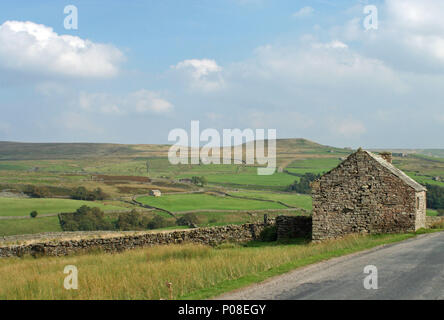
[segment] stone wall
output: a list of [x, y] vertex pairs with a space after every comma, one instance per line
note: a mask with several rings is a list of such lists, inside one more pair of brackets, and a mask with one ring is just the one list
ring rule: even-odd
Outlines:
[[430, 228], [435, 224], [444, 222], [444, 217], [442, 216], [427, 216], [426, 219], [426, 228]]
[[337, 167], [316, 181], [312, 183], [313, 211], [313, 223], [312, 240], [319, 240], [341, 237], [351, 233], [386, 233], [409, 232], [416, 231], [416, 193], [414, 189], [401, 182], [395, 175], [377, 162], [366, 151], [359, 151], [349, 157]]
[[422, 228], [427, 226], [426, 215], [427, 208], [426, 207], [426, 193], [427, 192], [424, 191], [420, 192], [416, 192], [416, 205], [417, 203], [416, 218], [415, 229], [417, 229]]
[[87, 251], [96, 249], [108, 252], [117, 252], [130, 249], [149, 246], [167, 244], [194, 243], [209, 245], [215, 245], [226, 242], [244, 242], [256, 239], [264, 227], [264, 223], [254, 223], [256, 224], [233, 225], [208, 228], [200, 228], [188, 230], [139, 234], [114, 237], [106, 237], [100, 238], [42, 242], [24, 245], [13, 245], [0, 247], [0, 257], [8, 257], [28, 255], [39, 256], [39, 255], [56, 256], [63, 256], [78, 252]]
[[276, 217], [277, 238], [279, 240], [291, 238], [310, 238], [312, 231], [312, 216], [285, 216], [281, 215], [281, 216]]

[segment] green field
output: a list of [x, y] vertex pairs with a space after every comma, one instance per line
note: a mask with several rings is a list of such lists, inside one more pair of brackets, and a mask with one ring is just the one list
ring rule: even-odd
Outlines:
[[174, 212], [198, 210], [250, 210], [273, 209], [284, 209], [286, 207], [277, 203], [266, 202], [254, 200], [239, 199], [230, 197], [217, 196], [208, 194], [186, 194], [180, 195], [165, 195], [161, 197], [152, 197], [148, 196], [144, 197], [139, 197], [137, 200], [142, 203]]
[[20, 219], [0, 220], [0, 236], [5, 236], [25, 234], [31, 234], [47, 232], [61, 232], [62, 230], [60, 226], [58, 216], [51, 216], [49, 217], [43, 217], [32, 219]]
[[30, 199], [8, 198], [0, 198], [0, 216], [25, 216], [29, 215], [31, 211], [36, 211], [40, 214], [58, 213], [65, 212], [72, 212], [84, 205], [92, 207], [98, 207], [104, 211], [125, 210], [126, 208], [116, 206], [108, 205], [98, 202], [84, 201], [65, 199]]
[[289, 165], [286, 168], [287, 171], [294, 174], [299, 174], [301, 175], [305, 173], [309, 173], [320, 174], [327, 172], [332, 169], [336, 167], [342, 161], [337, 158], [312, 158], [310, 159], [298, 160], [294, 161]]
[[310, 195], [306, 195], [291, 193], [286, 193], [288, 194], [282, 193], [266, 192], [258, 191], [238, 191], [234, 192], [230, 192], [231, 195], [236, 196], [253, 198], [269, 200], [280, 201], [290, 206], [300, 208], [311, 211], [312, 209], [312, 199]]
[[[73, 211], [82, 205], [98, 206], [105, 211], [112, 211], [138, 207], [134, 205], [123, 204], [122, 200], [128, 201], [135, 195], [148, 194], [151, 189], [159, 189], [163, 194], [162, 198], [144, 197], [142, 201], [153, 206], [176, 212], [203, 210], [197, 213], [201, 221], [200, 225], [218, 225], [254, 221], [259, 218], [245, 212], [228, 212], [232, 210], [287, 209], [280, 202], [288, 206], [312, 211], [311, 195], [302, 195], [285, 192], [290, 184], [300, 180], [300, 176], [306, 173], [322, 174], [337, 166], [342, 158], [353, 152], [351, 149], [343, 149], [326, 146], [304, 139], [279, 139], [276, 150], [278, 167], [283, 168], [285, 172], [277, 172], [270, 176], [259, 176], [255, 166], [229, 164], [193, 165], [189, 164], [171, 165], [167, 156], [169, 146], [163, 145], [72, 144], [43, 144], [0, 142], [0, 191], [19, 193], [25, 190], [26, 185], [46, 187], [52, 199], [16, 199], [0, 198], [0, 216], [28, 216], [31, 211], [36, 210], [41, 214]], [[436, 157], [444, 154], [443, 150], [419, 150], [405, 150], [408, 156], [394, 156], [394, 164], [422, 184], [444, 185], [443, 181], [433, 181], [434, 177], [444, 178], [444, 159]], [[100, 187], [113, 201], [109, 201], [107, 206], [100, 202], [86, 202], [54, 198], [69, 196], [80, 185], [91, 191]], [[55, 230], [59, 225], [43, 224], [43, 220], [17, 220], [14, 234], [19, 230], [32, 230], [32, 232]], [[205, 177], [208, 182], [204, 187], [178, 180], [195, 176]], [[207, 193], [215, 190], [250, 199], [243, 199], [215, 196]], [[167, 194], [178, 192], [199, 191], [201, 188], [208, 194]], [[115, 176], [144, 176], [145, 180], [119, 178]], [[164, 218], [173, 219], [167, 212], [158, 211]], [[437, 215], [437, 210], [428, 210], [428, 215]], [[273, 201], [272, 202], [258, 201], [251, 198]], [[217, 213], [210, 210], [222, 210]], [[282, 214], [290, 214], [287, 210]]]
[[[444, 182], [442, 181], [434, 181], [432, 177], [428, 176], [420, 175], [414, 172], [406, 172], [406, 174], [419, 183], [423, 185], [427, 184], [440, 186], [444, 187]], [[444, 175], [444, 173], [440, 173], [443, 175]]]
[[277, 172], [272, 175], [257, 175], [257, 167], [246, 167], [239, 170], [239, 172], [227, 173], [221, 173], [205, 172], [199, 171], [199, 174], [183, 174], [178, 177], [183, 178], [189, 178], [195, 175], [202, 175], [211, 183], [222, 185], [232, 185], [250, 187], [254, 186], [261, 187], [268, 187], [272, 189], [278, 189], [283, 190], [299, 178], [294, 176]]

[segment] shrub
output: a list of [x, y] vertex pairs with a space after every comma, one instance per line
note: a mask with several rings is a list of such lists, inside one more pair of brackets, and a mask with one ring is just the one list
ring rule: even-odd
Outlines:
[[314, 181], [320, 177], [320, 174], [307, 173], [303, 174], [298, 182], [297, 179], [294, 183], [287, 187], [287, 190], [299, 193], [306, 194], [310, 194], [311, 192], [311, 188], [310, 184]]
[[427, 194], [427, 207], [433, 209], [444, 209], [444, 187], [435, 185], [426, 184], [426, 187], [428, 191]]
[[84, 200], [88, 201], [103, 200], [107, 198], [107, 196], [103, 191], [101, 188], [98, 188], [93, 191], [88, 191], [85, 187], [81, 186], [82, 187], [78, 187], [71, 195], [71, 198], [77, 200]]
[[126, 213], [120, 213], [116, 222], [116, 227], [117, 229], [126, 231], [133, 230], [142, 230], [147, 228], [149, 221], [147, 217], [142, 215], [135, 210], [130, 211], [132, 212]]
[[179, 218], [178, 220], [177, 218], [176, 224], [180, 226], [188, 226], [197, 225], [199, 222], [199, 220], [197, 216], [193, 213], [187, 213]]
[[33, 211], [30, 213], [30, 217], [32, 218], [36, 218], [38, 214], [38, 212], [37, 211]]
[[156, 229], [163, 228], [167, 227], [172, 226], [172, 223], [167, 220], [164, 217], [157, 215], [148, 223], [147, 228], [150, 229]]
[[201, 176], [202, 177], [194, 176], [191, 179], [191, 181], [193, 184], [203, 186], [207, 184], [207, 179], [205, 177]]
[[105, 220], [103, 211], [96, 207], [92, 208], [84, 205], [78, 209], [73, 213], [63, 213], [59, 214], [59, 219], [61, 227], [63, 231], [85, 231], [108, 230], [113, 230], [114, 226], [109, 222]]
[[31, 185], [27, 185], [22, 192], [29, 196], [35, 198], [44, 198], [49, 196], [49, 192], [47, 188], [45, 187]]
[[277, 228], [274, 224], [273, 226], [268, 226], [263, 229], [259, 236], [259, 240], [265, 242], [272, 242], [277, 240]]

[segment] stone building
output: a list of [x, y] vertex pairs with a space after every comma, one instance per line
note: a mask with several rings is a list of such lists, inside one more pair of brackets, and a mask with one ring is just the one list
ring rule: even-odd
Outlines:
[[152, 196], [156, 197], [160, 197], [162, 195], [160, 190], [150, 190], [149, 194]]
[[338, 166], [312, 183], [313, 210], [312, 223], [312, 240], [319, 240], [339, 237], [352, 233], [385, 233], [408, 232], [425, 227], [426, 213], [426, 188], [416, 182], [391, 164], [391, 153], [382, 153], [378, 155], [359, 149]]

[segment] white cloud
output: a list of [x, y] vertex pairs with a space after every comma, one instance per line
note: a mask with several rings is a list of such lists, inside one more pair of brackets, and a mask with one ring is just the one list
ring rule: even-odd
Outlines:
[[312, 45], [316, 48], [335, 49], [347, 49], [348, 47], [349, 46], [342, 42], [337, 40], [334, 40], [328, 43], [315, 43]]
[[301, 18], [311, 16], [313, 14], [314, 10], [313, 8], [309, 6], [306, 6], [293, 13], [293, 17], [297, 18]]
[[115, 95], [104, 93], [92, 93], [80, 92], [77, 103], [80, 108], [86, 111], [94, 112], [98, 113], [119, 115], [124, 114], [144, 114], [148, 113], [155, 114], [163, 114], [168, 113], [173, 110], [173, 105], [168, 101], [160, 97], [160, 94], [143, 89], [124, 95]]
[[361, 121], [352, 119], [353, 118], [348, 118], [346, 119], [334, 119], [331, 121], [331, 125], [330, 127], [331, 131], [350, 138], [355, 137], [355, 138], [365, 133], [367, 130], [365, 126]]
[[354, 41], [362, 45], [361, 49], [366, 55], [376, 57], [399, 70], [418, 73], [440, 72], [444, 70], [444, 18], [444, 2], [439, 0], [387, 0], [377, 8], [381, 13], [379, 17], [379, 29], [365, 31], [362, 22], [363, 16], [352, 18], [342, 26], [333, 27], [330, 32], [333, 37], [347, 41]]
[[97, 123], [93, 121], [88, 117], [79, 113], [73, 112], [67, 112], [53, 119], [54, 126], [60, 129], [69, 131], [74, 132], [75, 135], [84, 136], [85, 134], [100, 135], [104, 134], [105, 130], [101, 127], [97, 125]]
[[169, 112], [173, 109], [173, 105], [165, 99], [160, 98], [159, 94], [143, 89], [130, 94], [127, 104], [134, 104], [136, 112], [141, 113], [151, 112], [152, 113], [165, 113]]
[[204, 59], [200, 60], [196, 59], [192, 59], [190, 60], [186, 60], [178, 63], [175, 67], [177, 69], [187, 69], [191, 72], [192, 76], [196, 79], [201, 79], [209, 75], [210, 73], [219, 72], [221, 71], [221, 69], [214, 60]]
[[398, 29], [403, 29], [407, 31], [411, 31], [429, 34], [442, 34], [444, 31], [444, 21], [442, 18], [444, 11], [444, 2], [437, 0], [423, 0], [419, 1], [415, 0], [386, 0], [385, 7], [388, 15], [387, 22], [389, 22]]
[[383, 61], [366, 57], [350, 49], [342, 42], [336, 41], [324, 43], [311, 40], [306, 43], [302, 43], [295, 46], [277, 46], [267, 45], [256, 49], [256, 56], [252, 59], [232, 66], [230, 74], [255, 83], [260, 80], [270, 82], [270, 87], [279, 86], [283, 88], [307, 88], [311, 91], [319, 86], [334, 87], [336, 92], [348, 92], [359, 86], [369, 91], [375, 88], [387, 90], [390, 86], [390, 91], [401, 92], [407, 90], [406, 84]]
[[36, 92], [44, 96], [51, 97], [49, 96], [61, 95], [66, 94], [68, 90], [65, 86], [59, 83], [55, 82], [52, 82], [48, 81], [50, 82], [43, 82], [36, 84], [35, 89]]
[[118, 64], [122, 61], [124, 57], [121, 51], [110, 45], [97, 43], [74, 36], [66, 35], [59, 35], [54, 32], [52, 28], [31, 22], [13, 21], [6, 21], [0, 27], [0, 67], [25, 72], [59, 75], [71, 77], [110, 77], [118, 74]]
[[213, 91], [219, 89], [224, 86], [224, 81], [221, 75], [222, 68], [218, 65], [216, 61], [209, 59], [191, 59], [189, 60], [185, 60], [180, 62], [176, 65], [171, 67], [172, 69], [177, 71], [181, 73], [190, 83], [190, 87], [194, 89], [206, 91]]

